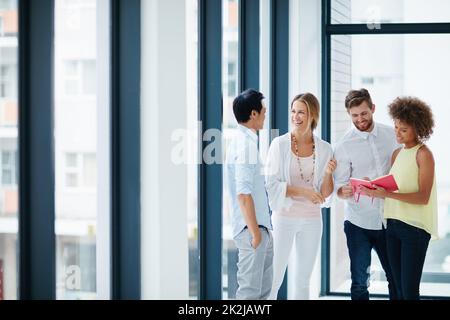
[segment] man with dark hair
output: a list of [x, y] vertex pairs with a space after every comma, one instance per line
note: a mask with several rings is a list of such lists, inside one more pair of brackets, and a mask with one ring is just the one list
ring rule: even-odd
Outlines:
[[250, 118], [253, 109], [259, 114], [263, 108], [262, 100], [264, 99], [263, 94], [253, 89], [248, 89], [237, 96], [233, 102], [233, 111], [236, 119], [239, 124], [246, 123]]
[[227, 185], [230, 198], [230, 207], [232, 223], [233, 238], [239, 253], [237, 278], [238, 282], [238, 287], [236, 295], [236, 299], [267, 299], [271, 291], [273, 274], [273, 247], [271, 218], [265, 186], [264, 174], [258, 150], [258, 140], [257, 131], [263, 129], [266, 109], [262, 101], [265, 97], [260, 93], [252, 88], [241, 93], [233, 102], [233, 110], [238, 123], [237, 135], [232, 139], [227, 150], [226, 173]]
[[371, 253], [375, 248], [389, 284], [389, 293], [390, 299], [397, 299], [397, 295], [395, 290], [386, 250], [386, 226], [383, 216], [383, 207], [384, 201], [380, 199], [372, 199], [365, 196], [355, 199], [352, 188], [348, 182], [351, 177], [371, 180], [389, 173], [390, 167], [391, 154], [400, 146], [396, 141], [394, 128], [374, 122], [373, 115], [375, 108], [369, 93], [366, 89], [350, 90], [345, 99], [345, 106], [354, 126], [340, 139], [335, 148], [334, 155], [337, 162], [337, 167], [334, 173], [335, 183], [335, 191], [339, 197], [345, 201], [345, 212], [344, 231], [346, 235], [351, 269], [351, 299], [356, 300], [369, 300], [368, 290], [370, 277]]

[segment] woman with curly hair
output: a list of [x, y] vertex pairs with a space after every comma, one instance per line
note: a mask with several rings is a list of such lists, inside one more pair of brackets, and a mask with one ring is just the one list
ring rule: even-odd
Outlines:
[[435, 176], [435, 164], [432, 152], [424, 143], [433, 133], [434, 121], [431, 109], [425, 102], [413, 97], [402, 97], [394, 100], [389, 106], [389, 112], [394, 121], [397, 141], [405, 146], [394, 151], [391, 161], [392, 166], [390, 172], [395, 177], [399, 190], [395, 192], [389, 192], [379, 187], [374, 190], [363, 188], [364, 192], [371, 196], [385, 199], [384, 210], [384, 216], [387, 221], [386, 239], [389, 262], [392, 270], [395, 287], [397, 288], [400, 299], [411, 300], [416, 300], [420, 299], [419, 287], [428, 246], [430, 238], [437, 239], [437, 200]]

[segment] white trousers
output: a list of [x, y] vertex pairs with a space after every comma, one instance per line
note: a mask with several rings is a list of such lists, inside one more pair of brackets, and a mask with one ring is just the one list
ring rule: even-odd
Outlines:
[[[289, 274], [294, 276], [294, 282], [293, 299], [298, 300], [308, 300], [310, 296], [310, 279], [318, 251], [322, 234], [322, 217], [312, 218], [285, 217], [276, 214], [272, 216], [273, 224], [274, 257], [273, 260], [273, 281], [272, 290], [269, 299], [275, 300], [283, 280], [289, 260], [291, 252], [295, 253], [294, 266], [289, 266]], [[294, 251], [291, 250], [294, 245]]]

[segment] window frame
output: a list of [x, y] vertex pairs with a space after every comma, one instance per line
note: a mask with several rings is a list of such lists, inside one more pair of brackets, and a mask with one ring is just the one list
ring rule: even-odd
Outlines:
[[[56, 299], [56, 260], [55, 205], [54, 122], [53, 116], [54, 104], [54, 0], [27, 1], [18, 0], [19, 38], [18, 82], [19, 112], [19, 236], [19, 299], [52, 299]], [[101, 124], [102, 130], [106, 132], [102, 138], [110, 142], [98, 147], [111, 154], [108, 165], [99, 174], [109, 182], [107, 188], [101, 192], [110, 198], [99, 210], [105, 210], [110, 213], [104, 222], [103, 240], [107, 241], [106, 253], [101, 253], [97, 258], [111, 268], [106, 272], [97, 270], [97, 279], [101, 276], [106, 288], [100, 293], [97, 286], [98, 297], [104, 299], [140, 299], [140, 104], [140, 0], [109, 0], [110, 10], [107, 30], [111, 35], [111, 41], [103, 53], [107, 55], [107, 65], [101, 67], [109, 69], [111, 89], [100, 93], [109, 101], [104, 106], [110, 113]], [[105, 160], [97, 157], [98, 162]]]
[[[331, 37], [335, 35], [365, 35], [374, 36], [384, 34], [384, 35], [405, 34], [450, 34], [450, 23], [381, 23], [379, 28], [368, 29], [367, 24], [331, 24], [331, 0], [322, 0], [322, 97], [323, 101], [322, 122], [322, 139], [329, 142], [331, 141], [331, 58]], [[349, 296], [351, 293], [337, 293], [330, 290], [331, 273], [330, 258], [330, 241], [331, 227], [330, 208], [325, 208], [323, 212], [324, 223], [323, 227], [322, 248], [321, 258], [324, 263], [322, 265], [321, 275], [322, 280], [321, 287], [321, 295], [342, 296]], [[434, 296], [424, 296], [421, 298], [430, 299], [446, 299], [446, 297]], [[376, 297], [387, 298], [386, 294], [371, 294], [370, 297]]]

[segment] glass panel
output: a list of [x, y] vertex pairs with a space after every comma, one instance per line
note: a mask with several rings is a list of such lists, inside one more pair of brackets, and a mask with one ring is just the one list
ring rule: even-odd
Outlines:
[[96, 166], [97, 168], [96, 155], [94, 154], [85, 154], [84, 156], [83, 171], [83, 183], [85, 187], [95, 187], [97, 182], [97, 178], [96, 177], [97, 173]]
[[76, 168], [77, 166], [77, 154], [73, 153], [68, 153], [66, 156], [66, 166], [70, 168]]
[[12, 177], [11, 170], [8, 169], [8, 170], [3, 169], [2, 172], [2, 184], [5, 185], [11, 185], [12, 183]]
[[198, 166], [199, 161], [198, 156], [199, 151], [198, 122], [198, 116], [199, 110], [197, 94], [188, 94], [194, 92], [198, 92], [198, 0], [188, 0], [186, 3], [186, 41], [187, 93], [187, 106], [188, 110], [187, 115], [187, 126], [189, 134], [187, 148], [187, 152], [189, 156], [187, 171], [187, 184], [186, 188], [187, 192], [188, 238], [189, 256], [189, 299], [199, 299], [200, 277], [199, 242], [198, 239], [198, 184], [199, 179]]
[[83, 76], [82, 80], [83, 86], [83, 93], [87, 95], [95, 95], [96, 91], [96, 62], [91, 60], [87, 60], [89, 61], [84, 61], [83, 66]]
[[65, 64], [65, 72], [66, 76], [76, 76], [78, 71], [77, 65], [78, 67], [78, 65], [76, 61], [66, 61]]
[[[450, 72], [450, 35], [395, 35], [383, 36], [345, 35], [332, 37], [332, 55], [331, 59], [332, 79], [331, 91], [332, 133], [332, 144], [336, 144], [338, 140], [351, 125], [344, 103], [346, 93], [352, 88], [364, 87], [368, 89], [376, 106], [375, 121], [393, 126], [393, 121], [388, 117], [387, 106], [396, 96], [409, 95], [415, 96], [425, 101], [432, 107], [436, 123], [434, 133], [427, 144], [433, 152], [436, 163], [436, 170], [439, 211], [439, 230], [440, 240], [430, 242], [426, 258], [420, 291], [422, 295], [441, 296], [449, 296], [450, 288], [450, 169], [448, 165], [450, 161], [450, 151], [446, 146], [450, 130], [446, 122], [450, 117], [448, 106], [448, 81], [447, 76]], [[342, 201], [336, 200], [331, 209], [331, 239], [330, 243], [331, 291], [340, 292], [348, 292], [350, 288], [349, 262], [343, 227], [344, 214]], [[371, 293], [387, 293], [387, 286], [384, 273], [374, 251], [372, 255], [371, 284], [369, 289]]]
[[413, 23], [444, 22], [450, 22], [450, 1], [446, 0], [430, 0], [426, 1], [420, 0], [332, 0], [331, 5], [331, 23], [335, 24], [358, 23], [367, 24], [369, 29], [379, 28], [379, 23]]
[[97, 119], [98, 107], [96, 84], [98, 80], [96, 65], [98, 52], [97, 39], [98, 28], [97, 15], [97, 0], [55, 0], [55, 7], [55, 142], [55, 159], [56, 179], [55, 183], [56, 215], [55, 227], [56, 231], [56, 299], [97, 299], [96, 249], [98, 208], [99, 204], [96, 176], [98, 168], [96, 161], [98, 136], [99, 136]]
[[76, 173], [70, 173], [66, 174], [66, 187], [73, 188], [79, 187], [78, 186], [78, 177]]
[[[238, 72], [239, 68], [238, 63], [239, 59], [238, 54], [238, 28], [239, 4], [238, 0], [225, 0], [223, 3], [223, 23], [222, 28], [223, 32], [222, 55], [222, 77], [223, 109], [223, 122], [222, 126], [223, 140], [223, 156], [226, 157], [227, 146], [237, 127], [237, 123], [233, 114], [232, 105], [234, 99], [238, 93]], [[231, 299], [235, 298], [237, 287], [237, 261], [238, 255], [232, 237], [231, 216], [231, 212], [229, 208], [229, 197], [224, 176], [223, 193], [223, 239], [222, 272], [223, 299]]]
[[78, 94], [79, 90], [78, 86], [78, 82], [75, 80], [66, 80], [65, 83], [65, 93], [68, 95], [74, 95]]
[[1, 165], [0, 172], [1, 176], [0, 195], [0, 300], [15, 300], [18, 296], [18, 249], [18, 173], [18, 163], [15, 155], [18, 149], [18, 70], [18, 6], [16, 0], [2, 0], [0, 4], [0, 141]]
[[11, 160], [10, 152], [6, 151], [2, 151], [2, 165], [5, 166], [9, 166], [10, 164], [10, 158]]

